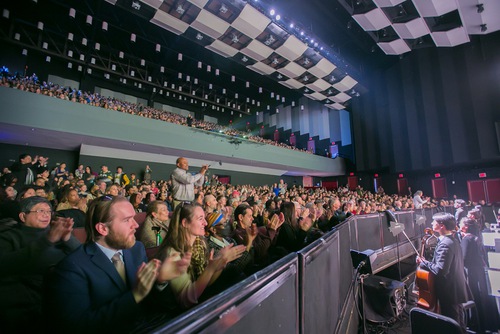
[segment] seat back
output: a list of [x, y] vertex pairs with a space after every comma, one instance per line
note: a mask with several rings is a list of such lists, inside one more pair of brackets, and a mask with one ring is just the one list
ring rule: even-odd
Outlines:
[[81, 227], [77, 227], [79, 228], [73, 228], [72, 234], [74, 235], [76, 239], [80, 241], [82, 244], [85, 243], [87, 236], [87, 234], [85, 228]]
[[419, 308], [413, 308], [410, 312], [411, 334], [447, 333], [445, 334], [462, 334], [463, 332], [459, 324], [454, 320], [448, 317], [426, 310]]
[[155, 247], [146, 248], [146, 253], [148, 260], [149, 260], [153, 259], [157, 252], [158, 252], [159, 246], [155, 246]]
[[134, 219], [139, 225], [142, 225], [144, 222], [146, 218], [147, 214], [147, 212], [140, 212], [135, 214]]

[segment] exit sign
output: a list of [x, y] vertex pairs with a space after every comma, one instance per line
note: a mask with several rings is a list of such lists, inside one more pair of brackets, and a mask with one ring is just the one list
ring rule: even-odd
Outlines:
[[434, 178], [438, 178], [442, 176], [441, 175], [440, 173], [436, 173], [434, 176], [436, 177]]
[[485, 173], [479, 173], [479, 178], [486, 178], [487, 176], [487, 174]]

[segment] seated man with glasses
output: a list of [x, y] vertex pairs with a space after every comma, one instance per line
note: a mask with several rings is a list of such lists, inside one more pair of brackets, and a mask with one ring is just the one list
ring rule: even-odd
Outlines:
[[19, 223], [4, 231], [0, 235], [0, 333], [23, 333], [40, 331], [42, 317], [41, 304], [42, 284], [45, 274], [68, 254], [77, 248], [81, 244], [71, 235], [73, 220], [69, 218], [60, 218], [52, 219], [52, 207], [47, 199], [37, 196], [32, 196], [22, 200], [20, 204]]

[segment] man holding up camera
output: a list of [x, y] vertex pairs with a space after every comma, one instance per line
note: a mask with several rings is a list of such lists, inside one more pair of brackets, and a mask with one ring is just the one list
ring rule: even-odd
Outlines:
[[180, 203], [185, 201], [189, 202], [193, 202], [195, 198], [194, 187], [196, 186], [200, 187], [203, 185], [205, 173], [207, 172], [209, 165], [203, 165], [198, 173], [194, 175], [188, 172], [189, 167], [188, 160], [183, 157], [179, 157], [176, 161], [177, 168], [172, 172], [171, 176], [172, 184], [173, 188], [174, 208]]

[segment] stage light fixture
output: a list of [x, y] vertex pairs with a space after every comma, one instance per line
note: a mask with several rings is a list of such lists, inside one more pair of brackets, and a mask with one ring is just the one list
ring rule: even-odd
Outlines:
[[136, 10], [140, 10], [141, 9], [141, 5], [139, 1], [133, 1], [131, 5], [132, 8]]

